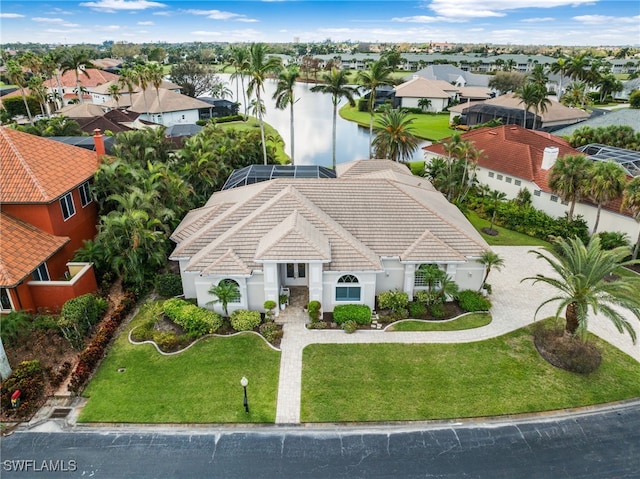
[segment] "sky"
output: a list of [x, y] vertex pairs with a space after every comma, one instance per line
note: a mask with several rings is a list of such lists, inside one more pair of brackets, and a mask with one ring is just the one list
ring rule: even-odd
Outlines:
[[640, 0], [513, 0], [265, 0], [204, 1], [170, 0], [94, 0], [82, 1], [0, 0], [0, 42], [32, 42], [58, 44], [99, 43], [110, 40], [136, 43], [149, 42], [313, 42], [332, 41], [412, 43], [443, 42], [458, 43], [537, 45], [596, 46], [640, 46]]

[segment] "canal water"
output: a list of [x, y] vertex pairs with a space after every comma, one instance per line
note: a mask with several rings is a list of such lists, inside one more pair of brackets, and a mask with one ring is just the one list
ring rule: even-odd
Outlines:
[[[332, 95], [311, 92], [313, 84], [298, 82], [295, 87], [295, 96], [297, 100], [294, 106], [295, 164], [304, 165], [332, 166]], [[336, 162], [341, 163], [368, 158], [369, 144], [369, 130], [354, 123], [343, 119], [338, 114], [336, 126]], [[265, 82], [265, 91], [262, 97], [265, 104], [266, 113], [263, 119], [278, 131], [285, 143], [285, 152], [290, 155], [290, 110], [288, 106], [285, 110], [277, 109], [272, 98], [278, 81], [268, 78]], [[229, 74], [218, 74], [232, 93], [231, 101], [236, 101], [236, 84], [231, 79]], [[423, 153], [420, 147], [414, 155], [415, 160], [423, 159]], [[240, 112], [244, 112], [242, 89], [240, 87]], [[337, 108], [341, 108], [347, 101], [343, 100]], [[427, 144], [421, 141], [420, 146]], [[247, 83], [245, 78], [245, 89]]]

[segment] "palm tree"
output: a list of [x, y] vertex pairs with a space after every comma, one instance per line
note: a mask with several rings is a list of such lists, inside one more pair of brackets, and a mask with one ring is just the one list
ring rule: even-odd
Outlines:
[[142, 91], [145, 108], [145, 112], [150, 118], [151, 116], [147, 102], [146, 97], [146, 91], [148, 84], [148, 70], [146, 66], [147, 65], [137, 64], [133, 70], [136, 83], [141, 87]]
[[588, 188], [589, 197], [597, 204], [597, 211], [596, 220], [593, 229], [592, 234], [596, 234], [599, 223], [602, 205], [619, 198], [622, 196], [626, 182], [626, 172], [623, 167], [616, 162], [610, 160], [608, 161], [596, 161], [590, 166]]
[[562, 97], [563, 93], [563, 78], [567, 75], [569, 66], [567, 58], [558, 58], [556, 62], [552, 63], [550, 67], [550, 71], [555, 74], [558, 74], [560, 78], [559, 79], [557, 94], [558, 101], [560, 101]]
[[566, 67], [566, 71], [570, 78], [575, 81], [583, 81], [587, 79], [588, 71], [587, 69], [590, 63], [590, 60], [587, 54], [580, 54], [575, 56], [568, 59]]
[[136, 80], [136, 75], [134, 70], [129, 68], [125, 68], [120, 71], [120, 76], [118, 80], [118, 84], [122, 87], [126, 87], [128, 91], [129, 96], [130, 108], [133, 104], [132, 95], [135, 88]]
[[370, 89], [368, 105], [370, 114], [369, 137], [369, 158], [373, 158], [373, 126], [375, 110], [375, 104], [376, 90], [379, 86], [392, 85], [396, 83], [392, 77], [393, 70], [388, 65], [386, 61], [380, 60], [371, 63], [369, 71], [362, 71], [358, 72], [358, 79], [364, 89]]
[[[636, 221], [640, 224], [640, 176], [637, 176], [627, 184], [623, 194], [623, 199], [621, 207], [622, 210], [626, 209], [630, 210]], [[633, 259], [637, 259], [640, 246], [640, 232], [636, 241], [632, 257]]]
[[412, 126], [413, 120], [406, 111], [399, 109], [393, 109], [384, 112], [378, 120], [378, 124], [379, 128], [373, 141], [373, 145], [375, 149], [375, 156], [378, 158], [387, 158], [397, 162], [401, 160], [404, 161], [410, 159], [418, 148], [418, 138], [414, 135]]
[[545, 248], [546, 253], [537, 251], [531, 251], [550, 265], [558, 276], [550, 277], [539, 274], [522, 279], [549, 284], [560, 291], [557, 295], [543, 302], [536, 310], [536, 314], [546, 304], [559, 301], [555, 317], [559, 317], [565, 308], [565, 331], [572, 335], [577, 335], [585, 341], [590, 309], [596, 314], [601, 313], [611, 320], [620, 333], [627, 331], [635, 344], [636, 336], [635, 331], [627, 319], [618, 310], [625, 309], [631, 312], [636, 318], [640, 319], [640, 278], [624, 278], [614, 281], [605, 280], [621, 267], [640, 263], [638, 260], [624, 261], [629, 254], [629, 249], [623, 246], [610, 250], [602, 250], [599, 236], [595, 235], [586, 246], [578, 237], [572, 239], [556, 238], [554, 244]]
[[344, 70], [339, 70], [333, 67], [330, 72], [322, 74], [320, 78], [321, 84], [315, 86], [311, 88], [311, 92], [319, 92], [332, 95], [333, 115], [332, 141], [333, 145], [332, 149], [333, 169], [336, 170], [336, 137], [337, 107], [341, 99], [345, 97], [351, 106], [355, 106], [354, 96], [357, 92], [357, 88], [348, 86], [348, 73]]
[[47, 90], [44, 84], [44, 79], [40, 74], [36, 74], [29, 79], [28, 84], [31, 94], [37, 99], [40, 106], [41, 114], [50, 117], [50, 113], [48, 101], [47, 96]]
[[506, 199], [507, 197], [506, 193], [502, 192], [498, 190], [493, 190], [488, 194], [488, 199], [490, 200], [492, 208], [492, 214], [489, 231], [494, 231], [493, 228], [498, 207], [498, 204]]
[[119, 101], [121, 90], [120, 86], [116, 83], [112, 83], [107, 89], [107, 93], [116, 101], [117, 107], [119, 110]]
[[420, 98], [417, 104], [419, 108], [420, 108], [424, 111], [428, 111], [432, 104], [432, 101], [428, 98]]
[[477, 262], [485, 266], [485, 275], [482, 282], [480, 289], [477, 291], [480, 291], [485, 284], [493, 267], [499, 271], [500, 271], [504, 265], [504, 259], [494, 252], [490, 250], [484, 250]]
[[276, 90], [272, 98], [276, 101], [276, 107], [279, 109], [285, 109], [288, 105], [290, 109], [290, 131], [291, 141], [290, 152], [291, 164], [295, 165], [294, 154], [295, 149], [294, 146], [294, 105], [297, 100], [294, 92], [296, 81], [299, 75], [299, 71], [297, 66], [289, 66], [289, 67], [281, 71], [279, 75]]
[[[266, 45], [262, 43], [252, 43], [249, 49], [249, 55], [247, 69], [247, 73], [250, 79], [247, 89], [247, 93], [250, 97], [255, 93], [256, 97], [256, 101], [258, 105], [262, 104], [261, 94], [264, 90], [264, 82], [268, 74], [277, 72], [281, 67], [281, 62], [279, 58], [272, 56], [267, 58], [268, 49]], [[258, 118], [260, 126], [263, 152], [264, 164], [267, 165], [267, 157], [265, 137], [264, 132], [263, 109], [258, 107]]]
[[26, 81], [25, 75], [23, 71], [22, 66], [17, 62], [13, 60], [6, 61], [7, 75], [9, 81], [19, 87], [28, 118], [31, 124], [33, 125], [33, 121], [32, 114], [29, 107], [26, 93], [24, 89]]
[[234, 281], [222, 279], [216, 286], [212, 286], [208, 291], [208, 293], [216, 296], [216, 298], [207, 304], [212, 304], [221, 303], [225, 316], [228, 317], [228, 303], [238, 300], [240, 293], [237, 285]]
[[[523, 127], [527, 129], [527, 115], [530, 108], [535, 106], [538, 102], [540, 95], [538, 86], [532, 83], [527, 83], [517, 90], [514, 94], [515, 97], [520, 99], [522, 104], [524, 105], [524, 114]], [[532, 127], [534, 130], [536, 118], [534, 116]]]
[[585, 184], [589, 163], [585, 155], [572, 155], [568, 154], [558, 158], [550, 172], [548, 179], [549, 187], [561, 197], [565, 201], [570, 202], [570, 207], [568, 213], [568, 220], [573, 222], [573, 215], [576, 202], [582, 197], [586, 188]]
[[160, 97], [159, 90], [163, 82], [164, 72], [164, 68], [159, 64], [155, 63], [151, 63], [147, 65], [147, 78], [155, 88], [158, 102], [159, 112], [161, 119], [163, 115]]
[[62, 75], [68, 71], [74, 71], [76, 78], [76, 89], [78, 96], [79, 102], [83, 103], [80, 81], [80, 72], [88, 78], [90, 78], [90, 76], [85, 69], [85, 65], [91, 65], [91, 61], [88, 54], [84, 49], [78, 48], [74, 48], [67, 51], [60, 63], [62, 70]]
[[248, 106], [246, 96], [246, 91], [244, 87], [244, 75], [249, 66], [249, 52], [247, 48], [241, 47], [232, 47], [231, 50], [230, 64], [226, 65], [234, 68], [234, 73], [232, 73], [230, 78], [236, 82], [236, 102], [240, 102], [238, 86], [241, 85], [243, 94], [243, 102], [245, 109], [244, 113], [246, 117]]

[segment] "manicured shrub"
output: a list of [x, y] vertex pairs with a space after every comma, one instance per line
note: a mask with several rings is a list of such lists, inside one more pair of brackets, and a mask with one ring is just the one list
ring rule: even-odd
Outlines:
[[327, 322], [323, 321], [317, 321], [310, 323], [308, 326], [309, 329], [326, 329], [328, 325], [327, 326]]
[[154, 341], [160, 349], [164, 352], [171, 352], [180, 349], [181, 339], [173, 332], [156, 332], [153, 337]]
[[409, 316], [412, 318], [420, 318], [425, 315], [426, 311], [426, 306], [420, 302], [410, 302], [408, 305]]
[[320, 319], [321, 311], [321, 304], [319, 301], [315, 300], [309, 302], [307, 308], [308, 308], [308, 312], [310, 319], [314, 322], [318, 321]]
[[193, 337], [198, 337], [216, 332], [222, 325], [222, 317], [217, 313], [200, 307], [181, 299], [173, 298], [165, 301], [163, 305], [164, 312], [169, 319], [182, 327], [185, 333]]
[[382, 292], [378, 297], [378, 304], [381, 309], [389, 309], [393, 312], [398, 313], [402, 310], [404, 310], [407, 308], [409, 301], [408, 293], [397, 290], [392, 290], [390, 291]]
[[607, 231], [596, 234], [600, 237], [601, 245], [602, 249], [607, 250], [611, 250], [617, 247], [623, 246], [630, 247], [630, 243], [628, 238], [626, 234], [621, 232], [610, 232]]
[[354, 333], [357, 329], [357, 323], [353, 320], [348, 320], [343, 323], [342, 327], [345, 332], [349, 334]]
[[277, 303], [272, 300], [268, 300], [264, 302], [263, 307], [265, 310], [265, 320], [268, 321], [274, 321], [275, 315], [275, 308], [277, 307]]
[[36, 410], [39, 405], [38, 401], [44, 393], [44, 385], [45, 383], [44, 372], [39, 361], [34, 360], [30, 361], [23, 361], [14, 369], [12, 375], [2, 383], [0, 408], [8, 412], [12, 411], [11, 400], [11, 396], [16, 390], [20, 390], [21, 394], [20, 399], [20, 406], [14, 411], [21, 416], [27, 416]]
[[77, 325], [81, 333], [84, 334], [90, 326], [96, 324], [106, 310], [107, 305], [105, 301], [97, 297], [93, 294], [89, 293], [71, 299], [65, 302], [61, 311], [61, 315], [68, 321]]
[[282, 329], [276, 324], [272, 322], [267, 322], [269, 323], [264, 323], [260, 325], [259, 330], [262, 335], [268, 342], [273, 343], [282, 337], [283, 333]]
[[491, 307], [491, 302], [480, 293], [476, 291], [470, 290], [464, 290], [458, 294], [458, 299], [460, 307], [467, 312], [488, 311]]
[[181, 276], [176, 274], [168, 273], [170, 274], [160, 274], [156, 276], [155, 285], [156, 291], [161, 298], [170, 298], [182, 295], [183, 291]]
[[0, 335], [5, 345], [9, 345], [16, 341], [20, 335], [28, 331], [31, 326], [29, 314], [23, 311], [13, 311], [8, 314], [0, 316]]
[[338, 324], [342, 324], [349, 320], [352, 320], [361, 325], [366, 325], [371, 323], [371, 311], [370, 306], [358, 304], [347, 304], [335, 306], [333, 313], [333, 320]]
[[430, 306], [429, 310], [434, 319], [438, 319], [443, 318], [445, 315], [445, 310], [443, 305], [439, 303], [437, 303]]
[[255, 329], [259, 325], [261, 321], [260, 313], [257, 311], [252, 311], [239, 309], [232, 312], [230, 316], [230, 323], [234, 330], [239, 331], [247, 331]]

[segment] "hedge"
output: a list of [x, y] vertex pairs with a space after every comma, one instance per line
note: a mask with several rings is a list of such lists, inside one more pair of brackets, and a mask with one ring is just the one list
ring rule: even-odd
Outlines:
[[470, 290], [463, 290], [458, 295], [458, 301], [461, 308], [467, 312], [472, 312], [487, 311], [492, 307], [491, 302], [480, 293], [476, 291]]
[[230, 323], [234, 330], [239, 331], [247, 331], [255, 329], [259, 325], [261, 321], [261, 317], [259, 311], [252, 311], [240, 309], [232, 312], [230, 316]]
[[175, 298], [164, 301], [163, 307], [165, 314], [170, 320], [179, 325], [184, 329], [185, 333], [193, 337], [199, 337], [204, 335], [213, 333], [221, 327], [223, 322], [222, 317], [217, 313], [197, 306], [184, 300]]
[[181, 276], [173, 273], [166, 274], [160, 274], [156, 276], [155, 284], [158, 295], [163, 298], [170, 298], [182, 295], [183, 293], [183, 288]]
[[370, 306], [358, 304], [346, 304], [344, 305], [339, 305], [334, 307], [333, 316], [333, 320], [338, 324], [342, 324], [349, 320], [351, 320], [360, 325], [366, 325], [371, 323], [371, 311]]
[[381, 292], [378, 297], [378, 304], [381, 309], [390, 309], [394, 312], [398, 312], [406, 308], [409, 302], [409, 297], [407, 293], [399, 290], [393, 290], [389, 291]]

